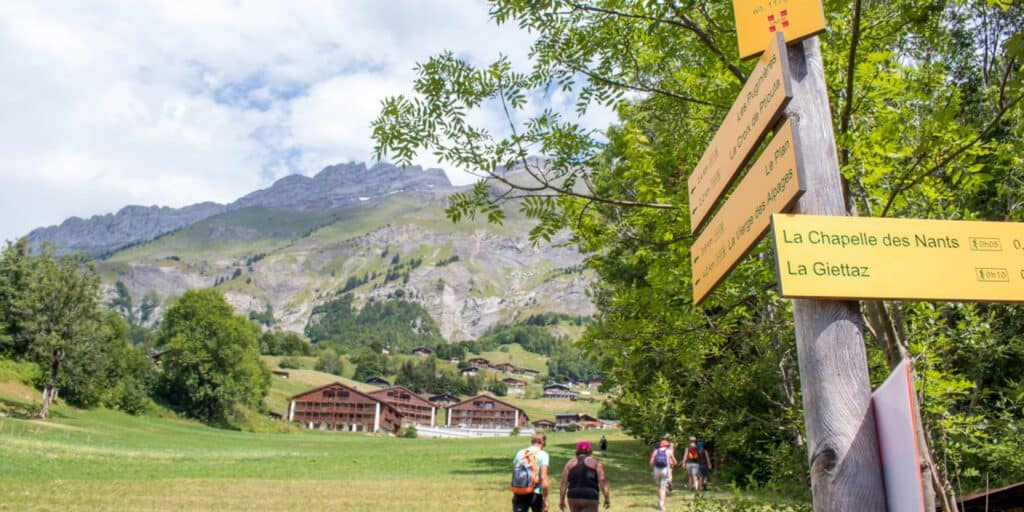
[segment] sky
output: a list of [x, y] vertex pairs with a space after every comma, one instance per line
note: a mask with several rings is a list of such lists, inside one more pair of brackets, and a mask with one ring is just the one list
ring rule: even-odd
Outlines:
[[[352, 161], [371, 162], [373, 145], [370, 126], [384, 97], [411, 92], [414, 65], [447, 48], [474, 64], [485, 65], [504, 53], [520, 70], [529, 67], [530, 34], [512, 25], [497, 26], [488, 18], [486, 1], [455, 0], [405, 1], [148, 1], [51, 1], [9, 0], [0, 3], [0, 240], [12, 240], [37, 227], [59, 223], [68, 217], [112, 213], [129, 204], [178, 207], [204, 201], [228, 202], [292, 173], [311, 175], [328, 165]], [[496, 110], [475, 114], [477, 122], [500, 133], [504, 122]], [[534, 101], [570, 113], [573, 102], [557, 93]], [[598, 110], [581, 120], [589, 127], [604, 127], [611, 121], [611, 112]], [[468, 183], [472, 177], [456, 169], [446, 169], [454, 183]], [[414, 162], [426, 166], [440, 166], [429, 154]]]

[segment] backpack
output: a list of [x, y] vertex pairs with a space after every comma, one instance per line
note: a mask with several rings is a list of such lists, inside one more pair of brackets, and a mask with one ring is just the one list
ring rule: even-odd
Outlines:
[[660, 468], [666, 468], [668, 465], [668, 461], [667, 448], [657, 448], [654, 461], [655, 467]]
[[536, 452], [528, 447], [523, 453], [519, 460], [514, 467], [510, 487], [512, 493], [518, 495], [528, 495], [533, 493], [539, 482], [539, 470], [536, 457]]
[[697, 461], [701, 458], [699, 456], [700, 454], [697, 448], [689, 447], [686, 453], [686, 459], [689, 461]]

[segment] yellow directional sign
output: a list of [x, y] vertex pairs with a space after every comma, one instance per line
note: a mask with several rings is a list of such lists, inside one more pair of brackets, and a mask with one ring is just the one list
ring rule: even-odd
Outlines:
[[689, 199], [691, 211], [691, 230], [696, 233], [721, 196], [733, 181], [738, 170], [744, 165], [767, 131], [777, 120], [783, 109], [792, 97], [788, 60], [782, 35], [777, 35], [773, 43], [754, 69], [702, 157], [688, 180]]
[[792, 42], [818, 33], [827, 28], [822, 0], [733, 0], [734, 13], [738, 38], [740, 57], [744, 59], [759, 54], [773, 44], [773, 36], [780, 32], [784, 33], [786, 42]]
[[691, 251], [694, 303], [699, 304], [716, 287], [763, 236], [769, 227], [771, 214], [786, 211], [803, 192], [796, 138], [791, 123], [787, 120], [776, 132], [774, 137], [729, 198], [694, 243]]
[[783, 297], [800, 298], [894, 299], [994, 302], [1024, 302], [1024, 223], [818, 216], [775, 214], [772, 221], [781, 290]]

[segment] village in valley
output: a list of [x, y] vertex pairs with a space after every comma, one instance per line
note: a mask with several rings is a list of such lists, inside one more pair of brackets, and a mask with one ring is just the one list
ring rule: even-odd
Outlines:
[[[493, 364], [487, 358], [473, 357], [459, 370], [462, 376], [490, 375], [506, 385], [508, 397], [520, 406], [487, 392], [471, 397], [460, 397], [450, 393], [420, 395], [404, 386], [394, 385], [382, 377], [374, 376], [361, 383], [332, 382], [289, 397], [286, 419], [310, 429], [357, 432], [399, 434], [411, 427], [420, 437], [445, 438], [528, 435], [535, 431], [576, 431], [617, 428], [617, 421], [599, 419], [596, 412], [573, 411], [576, 404], [588, 404], [587, 411], [594, 411], [593, 404], [601, 404], [609, 397], [599, 391], [604, 380], [596, 376], [583, 382], [542, 383], [543, 374], [539, 370], [515, 366], [508, 362]], [[411, 350], [411, 356], [423, 358], [432, 357], [432, 351], [424, 346]], [[272, 371], [276, 379], [290, 379], [291, 373], [287, 370], [277, 369]], [[543, 411], [543, 416], [531, 418], [524, 408]], [[562, 407], [565, 412], [547, 412], [556, 407]], [[452, 358], [449, 363], [457, 366], [461, 361]], [[539, 387], [540, 396], [532, 396]], [[529, 404], [544, 403], [541, 408]], [[526, 396], [529, 387], [531, 397]]]

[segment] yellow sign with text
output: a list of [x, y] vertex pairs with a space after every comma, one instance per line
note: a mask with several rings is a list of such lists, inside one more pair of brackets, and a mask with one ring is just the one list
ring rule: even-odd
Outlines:
[[698, 232], [721, 197], [736, 178], [740, 170], [760, 143], [770, 127], [774, 125], [792, 97], [792, 88], [785, 44], [780, 36], [775, 36], [772, 46], [755, 67], [688, 180], [688, 185], [692, 232]]
[[779, 32], [784, 33], [786, 43], [805, 38], [823, 31], [826, 27], [826, 23], [822, 0], [733, 0], [740, 57], [744, 59], [754, 56], [762, 52], [771, 45], [775, 34]]
[[1024, 302], [1024, 223], [822, 216], [775, 214], [771, 220], [782, 296], [792, 298], [887, 299], [992, 302]]
[[791, 122], [787, 120], [777, 129], [774, 137], [737, 187], [695, 242], [691, 249], [694, 304], [700, 304], [762, 238], [769, 228], [771, 214], [787, 211], [804, 190], [800, 168], [797, 141]]

